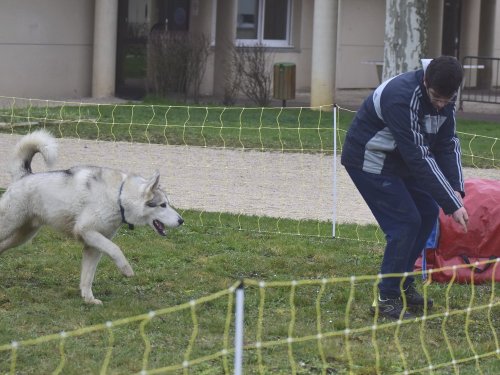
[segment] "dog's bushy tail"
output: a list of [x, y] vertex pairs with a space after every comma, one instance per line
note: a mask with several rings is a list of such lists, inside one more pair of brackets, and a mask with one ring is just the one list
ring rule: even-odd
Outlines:
[[13, 182], [27, 175], [32, 173], [31, 164], [33, 158], [36, 153], [40, 153], [43, 157], [47, 165], [50, 166], [54, 163], [57, 157], [57, 144], [55, 139], [48, 131], [42, 130], [37, 130], [25, 136], [19, 141], [15, 147], [14, 155], [10, 170]]

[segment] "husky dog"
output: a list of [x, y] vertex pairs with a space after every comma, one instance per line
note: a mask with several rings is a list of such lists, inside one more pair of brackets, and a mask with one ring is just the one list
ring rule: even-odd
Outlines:
[[159, 235], [166, 236], [165, 227], [179, 227], [183, 222], [183, 218], [170, 206], [166, 193], [159, 187], [159, 172], [148, 179], [110, 168], [87, 166], [76, 166], [66, 170], [31, 173], [31, 163], [35, 153], [40, 153], [49, 167], [55, 161], [57, 154], [57, 145], [54, 137], [48, 132], [41, 130], [24, 136], [16, 146], [11, 167], [12, 183], [0, 199], [0, 253], [10, 248], [20, 245], [34, 237], [42, 225], [46, 225], [74, 237], [84, 244], [80, 283], [81, 295], [86, 303], [103, 304], [100, 300], [93, 297], [92, 285], [97, 265], [103, 253], [108, 255], [125, 276], [130, 277], [134, 275], [132, 268], [120, 248], [110, 240], [123, 222], [127, 224], [133, 229], [133, 225], [150, 225]]

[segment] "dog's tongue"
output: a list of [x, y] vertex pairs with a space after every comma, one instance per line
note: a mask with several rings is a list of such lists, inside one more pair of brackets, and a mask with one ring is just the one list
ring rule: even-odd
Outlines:
[[165, 232], [163, 223], [155, 219], [153, 222], [153, 224], [159, 235], [166, 236], [166, 232]]

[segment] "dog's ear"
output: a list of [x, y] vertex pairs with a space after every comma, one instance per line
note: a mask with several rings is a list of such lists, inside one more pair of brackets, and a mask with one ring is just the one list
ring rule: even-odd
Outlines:
[[148, 192], [152, 192], [158, 189], [159, 187], [160, 176], [159, 171], [156, 171], [154, 175], [147, 181], [145, 191]]

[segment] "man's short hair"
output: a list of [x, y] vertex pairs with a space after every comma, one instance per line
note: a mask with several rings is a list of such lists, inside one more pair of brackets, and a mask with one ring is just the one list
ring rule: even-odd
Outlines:
[[425, 72], [425, 77], [426, 87], [434, 89], [438, 95], [445, 97], [450, 97], [456, 93], [460, 87], [463, 79], [463, 68], [459, 61], [454, 56], [441, 56], [431, 60]]

